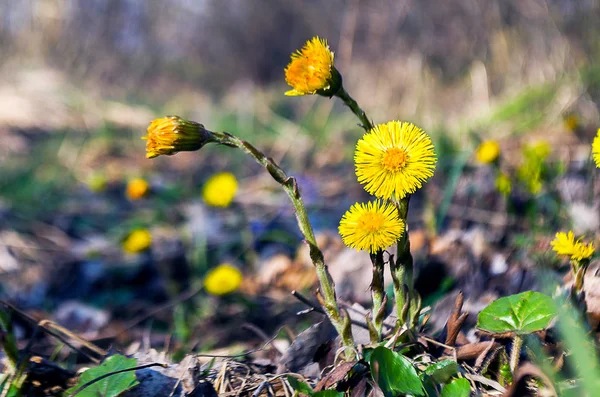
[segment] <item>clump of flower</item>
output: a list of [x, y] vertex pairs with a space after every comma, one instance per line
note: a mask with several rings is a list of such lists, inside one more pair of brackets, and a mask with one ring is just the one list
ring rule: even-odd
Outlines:
[[496, 178], [495, 183], [496, 188], [501, 194], [505, 196], [509, 196], [511, 192], [512, 188], [512, 184], [509, 175], [505, 173], [499, 173]]
[[545, 169], [545, 162], [551, 152], [551, 148], [550, 143], [543, 141], [537, 143], [524, 145], [522, 153], [524, 161], [517, 169], [517, 179], [522, 182], [532, 194], [536, 194], [540, 192], [543, 186], [542, 180]]
[[241, 284], [243, 277], [239, 269], [227, 263], [223, 263], [216, 267], [209, 272], [204, 279], [204, 288], [210, 294], [219, 296], [231, 293], [237, 290]]
[[150, 189], [149, 183], [145, 179], [141, 178], [134, 178], [129, 180], [126, 187], [126, 196], [131, 200], [137, 200], [142, 198], [147, 195]]
[[500, 154], [500, 146], [498, 142], [494, 140], [488, 140], [481, 143], [476, 150], [475, 155], [477, 161], [483, 164], [487, 164], [495, 162], [498, 158]]
[[146, 147], [146, 158], [153, 158], [162, 155], [171, 155], [183, 151], [195, 151], [201, 149], [207, 142], [213, 142], [213, 138], [211, 133], [205, 129], [203, 125], [195, 122], [186, 120], [176, 116], [167, 116], [167, 117], [156, 119], [151, 122], [147, 130], [147, 135], [141, 139], [147, 140]]
[[216, 207], [220, 207], [224, 208], [230, 205], [234, 198], [238, 188], [238, 182], [233, 174], [226, 172], [218, 173], [209, 178], [205, 184], [202, 193], [204, 201], [209, 205]]
[[580, 262], [589, 259], [593, 255], [594, 251], [593, 243], [586, 244], [581, 242], [581, 238], [576, 240], [573, 231], [569, 231], [568, 233], [560, 232], [556, 233], [555, 239], [551, 243], [552, 249], [559, 255], [568, 256], [573, 261]]
[[592, 146], [592, 153], [594, 161], [598, 169], [599, 167], [600, 169], [600, 129], [598, 129], [597, 133], [593, 141]]
[[285, 69], [285, 80], [293, 89], [288, 91], [284, 95], [293, 96], [316, 94], [331, 96], [338, 90], [341, 85], [341, 78], [334, 66], [334, 55], [327, 44], [328, 41], [315, 37], [310, 40], [299, 50], [291, 56], [291, 61]]
[[580, 124], [580, 121], [578, 116], [574, 113], [570, 113], [570, 114], [566, 116], [563, 120], [564, 124], [568, 131], [575, 131], [579, 128]]
[[149, 249], [152, 243], [152, 236], [150, 232], [146, 229], [137, 229], [130, 233], [124, 241], [123, 244], [123, 250], [128, 253], [133, 253], [131, 254], [139, 253], [145, 251]]
[[433, 175], [437, 161], [432, 141], [425, 132], [411, 123], [396, 121], [392, 121], [376, 126], [359, 140], [357, 144], [354, 158], [356, 171], [359, 183], [364, 184], [367, 192], [379, 198], [388, 199], [401, 199], [417, 190]]
[[402, 235], [404, 231], [404, 222], [400, 218], [396, 207], [392, 204], [377, 200], [366, 204], [360, 203], [354, 204], [344, 215], [340, 221], [339, 232], [343, 241], [347, 246], [360, 250], [364, 250], [374, 253], [387, 248], [395, 243]]
[[99, 173], [94, 173], [88, 178], [86, 183], [89, 189], [93, 192], [97, 193], [101, 192], [105, 190], [107, 185], [107, 180], [105, 176], [103, 174]]

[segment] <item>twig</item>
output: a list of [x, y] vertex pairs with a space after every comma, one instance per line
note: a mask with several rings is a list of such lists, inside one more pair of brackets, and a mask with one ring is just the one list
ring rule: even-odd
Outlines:
[[[324, 310], [317, 304], [312, 302], [307, 298], [302, 295], [298, 292], [294, 290], [291, 293], [294, 297], [309, 307], [310, 311], [317, 312], [321, 314], [325, 314]], [[350, 319], [350, 322], [354, 325], [359, 326], [365, 329], [368, 329], [368, 325], [364, 322], [358, 320]], [[340, 302], [340, 306], [344, 306], [344, 303]], [[304, 314], [305, 311], [299, 312]], [[351, 309], [353, 308], [348, 308]]]
[[465, 378], [485, 385], [493, 388], [498, 391], [502, 393], [506, 393], [506, 390], [501, 384], [497, 382], [480, 375], [469, 374], [467, 373], [463, 375], [465, 376]]
[[464, 300], [464, 295], [462, 291], [460, 291], [456, 299], [454, 308], [448, 321], [446, 326], [447, 330], [447, 335], [445, 343], [446, 345], [453, 346], [456, 344], [456, 340], [463, 324], [468, 316], [468, 313], [462, 313], [462, 311]]
[[140, 366], [124, 369], [107, 373], [100, 376], [84, 384], [77, 389], [67, 397], [72, 397], [76, 395], [88, 387], [104, 379], [114, 375], [126, 372], [139, 370], [152, 367], [159, 366], [166, 369], [169, 365], [162, 363], [150, 363], [152, 364], [147, 364]]

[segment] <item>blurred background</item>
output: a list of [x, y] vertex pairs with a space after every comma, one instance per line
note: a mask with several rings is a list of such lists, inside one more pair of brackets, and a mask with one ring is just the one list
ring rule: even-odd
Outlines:
[[[173, 113], [202, 123], [210, 130], [225, 130], [252, 142], [296, 176], [343, 300], [364, 301], [368, 299], [369, 256], [344, 249], [336, 232], [339, 219], [352, 203], [369, 199], [353, 176], [353, 147], [362, 133], [354, 117], [339, 101], [318, 97], [285, 97], [284, 69], [292, 53], [315, 35], [328, 39], [346, 88], [376, 123], [397, 119], [414, 122], [432, 135], [440, 159], [435, 178], [411, 203], [411, 239], [421, 277], [416, 284], [431, 305], [450, 291], [462, 289], [475, 301], [486, 292], [489, 299], [532, 286], [531, 267], [546, 261], [547, 239], [562, 227], [596, 233], [599, 223], [589, 146], [598, 127], [600, 87], [600, 41], [597, 34], [600, 6], [595, 0], [361, 0], [253, 1], [183, 0], [161, 1], [125, 0], [0, 0], [0, 296], [43, 319], [49, 317], [96, 340], [115, 338], [114, 330], [147, 324], [148, 317], [132, 325], [125, 321], [167, 302], [176, 308], [153, 316], [163, 330], [173, 330], [180, 343], [206, 348], [249, 337], [248, 331], [230, 325], [260, 321], [267, 335], [293, 316], [291, 289], [310, 291], [316, 279], [285, 195], [254, 161], [226, 148], [208, 147], [199, 152], [146, 160], [142, 137], [150, 120]], [[189, 300], [209, 271], [222, 263], [231, 263], [245, 275], [239, 291], [219, 298], [201, 291], [192, 305]], [[238, 186], [232, 203], [216, 207], [206, 201], [207, 182], [219, 171], [234, 174]], [[502, 163], [478, 164], [472, 154], [481, 142], [492, 139], [500, 143]], [[493, 180], [503, 172], [514, 182], [509, 192], [500, 192]], [[192, 343], [194, 333], [208, 322], [215, 331]], [[518, 170], [531, 169], [530, 157], [543, 157], [534, 176]], [[148, 230], [152, 239], [130, 241], [133, 231]], [[264, 321], [264, 309], [272, 312], [272, 324]], [[544, 155], [533, 150], [542, 142]]]

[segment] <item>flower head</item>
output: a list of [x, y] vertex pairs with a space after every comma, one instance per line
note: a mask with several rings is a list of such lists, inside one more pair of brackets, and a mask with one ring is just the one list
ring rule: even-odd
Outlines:
[[127, 184], [126, 189], [126, 196], [131, 200], [137, 200], [145, 196], [149, 191], [150, 187], [148, 183], [145, 179], [141, 178], [135, 178], [130, 180]]
[[310, 40], [299, 50], [291, 56], [291, 60], [285, 70], [285, 81], [293, 88], [285, 93], [287, 96], [296, 96], [312, 94], [319, 94], [327, 96], [332, 96], [341, 87], [341, 77], [334, 66], [334, 55], [328, 46], [327, 41], [318, 37], [315, 37]]
[[591, 257], [594, 252], [593, 243], [586, 244], [580, 241], [582, 239], [580, 238], [576, 240], [573, 231], [569, 231], [568, 233], [560, 232], [556, 233], [555, 239], [551, 241], [552, 249], [559, 255], [569, 256], [571, 260], [578, 262]]
[[430, 137], [422, 130], [409, 122], [391, 121], [385, 124], [379, 124], [361, 138], [357, 144], [354, 158], [355, 162], [356, 174], [360, 183], [365, 185], [366, 191], [382, 199], [400, 199], [414, 192], [433, 175], [437, 161], [433, 144]]
[[505, 173], [501, 173], [496, 177], [495, 184], [496, 188], [502, 195], [506, 196], [510, 195], [511, 191], [512, 185], [509, 175]]
[[404, 232], [404, 223], [400, 218], [396, 207], [392, 204], [377, 200], [366, 204], [360, 203], [354, 204], [344, 215], [340, 221], [339, 232], [345, 245], [358, 250], [366, 250], [373, 254], [394, 244], [401, 237]]
[[500, 147], [497, 141], [493, 140], [489, 140], [481, 143], [476, 150], [475, 154], [477, 161], [484, 164], [488, 164], [494, 162], [499, 157], [500, 153]]
[[195, 122], [182, 119], [177, 116], [167, 116], [167, 117], [156, 119], [151, 122], [147, 130], [147, 135], [141, 139], [147, 140], [146, 147], [146, 158], [153, 158], [162, 155], [172, 155], [181, 151], [193, 151], [198, 150], [203, 147], [206, 143], [213, 141], [211, 133], [205, 129], [203, 125]]
[[124, 240], [123, 244], [123, 248], [125, 252], [130, 253], [138, 253], [146, 250], [150, 248], [152, 241], [152, 236], [147, 229], [137, 229], [130, 233], [128, 237]]
[[580, 126], [580, 121], [578, 116], [574, 113], [570, 113], [570, 114], [565, 116], [563, 119], [564, 124], [568, 131], [576, 131]]
[[204, 280], [204, 286], [206, 291], [211, 294], [220, 296], [233, 292], [239, 288], [243, 278], [242, 274], [239, 269], [229, 264], [224, 263], [211, 270], [206, 276]]
[[233, 200], [237, 191], [238, 185], [237, 181], [234, 175], [230, 173], [224, 172], [222, 173], [218, 173], [209, 178], [205, 185], [202, 192], [204, 201], [209, 205], [217, 207], [228, 207]]
[[600, 129], [598, 129], [597, 134], [594, 139], [592, 145], [592, 153], [594, 161], [597, 167], [600, 168]]

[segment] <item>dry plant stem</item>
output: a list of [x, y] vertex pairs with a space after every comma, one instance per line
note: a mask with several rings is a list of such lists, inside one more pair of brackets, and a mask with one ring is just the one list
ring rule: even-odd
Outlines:
[[510, 369], [512, 374], [515, 374], [518, 367], [521, 349], [523, 341], [523, 337], [518, 334], [514, 336], [513, 341], [510, 358]]
[[343, 344], [346, 348], [346, 360], [354, 359], [354, 342], [348, 320], [344, 321], [337, 302], [333, 281], [324, 262], [323, 254], [319, 248], [296, 182], [295, 178], [288, 176], [272, 159], [268, 158], [251, 144], [236, 137], [226, 132], [214, 132], [218, 143], [240, 149], [251, 156], [268, 171], [275, 181], [281, 185], [289, 197], [295, 209], [298, 225], [309, 247], [310, 258], [315, 266], [320, 285], [320, 289], [323, 299], [323, 308], [340, 336]]
[[373, 267], [373, 276], [371, 286], [372, 304], [373, 302], [372, 311], [372, 321], [377, 334], [377, 342], [381, 340], [383, 323], [385, 315], [385, 307], [384, 272], [384, 266], [383, 251], [381, 250], [374, 254], [371, 255], [371, 259]]
[[367, 132], [371, 130], [374, 127], [364, 111], [360, 107], [356, 101], [352, 98], [342, 86], [338, 92], [335, 95], [343, 101], [359, 119], [361, 123], [361, 127]]

